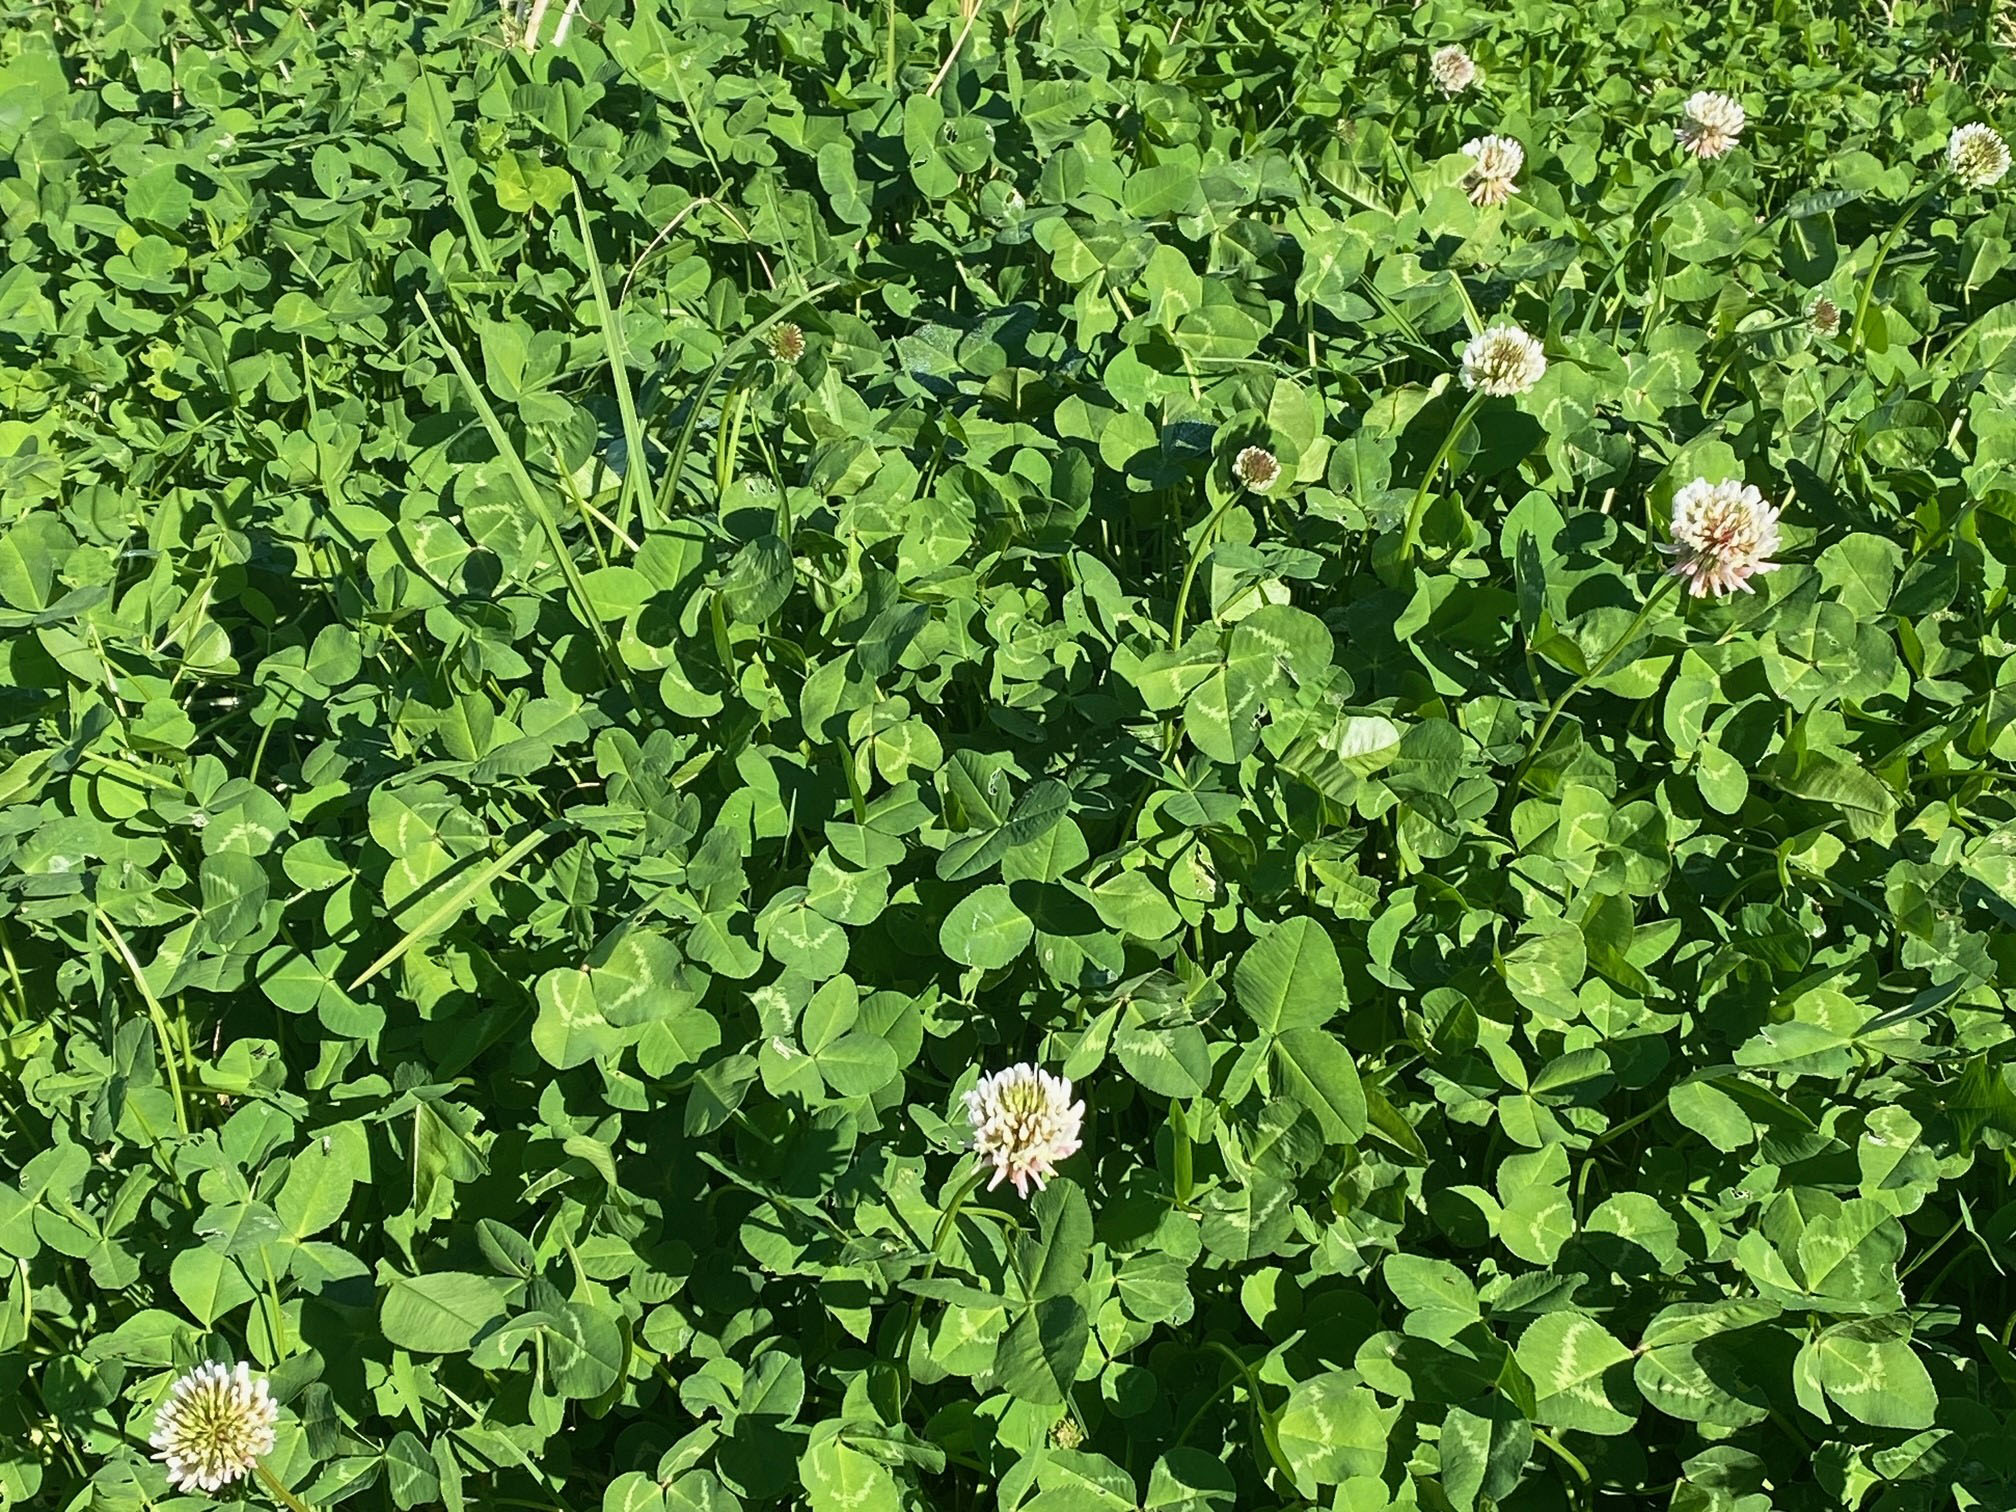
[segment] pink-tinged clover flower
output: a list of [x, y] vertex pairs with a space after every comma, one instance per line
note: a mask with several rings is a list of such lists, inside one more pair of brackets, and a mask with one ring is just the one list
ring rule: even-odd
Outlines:
[[1671, 523], [1672, 544], [1659, 548], [1677, 559], [1670, 572], [1684, 581], [1692, 596], [1722, 595], [1738, 590], [1751, 593], [1750, 577], [1777, 570], [1779, 564], [1769, 560], [1780, 546], [1779, 508], [1770, 506], [1755, 486], [1733, 481], [1713, 483], [1699, 477], [1676, 492]]
[[1467, 90], [1476, 80], [1478, 73], [1475, 63], [1464, 48], [1454, 43], [1438, 49], [1430, 56], [1429, 70], [1431, 81], [1443, 94], [1453, 96]]
[[972, 1131], [972, 1147], [982, 1161], [995, 1167], [989, 1191], [1008, 1180], [1020, 1196], [1027, 1198], [1031, 1181], [1040, 1191], [1058, 1163], [1080, 1150], [1084, 1103], [1072, 1100], [1072, 1082], [1023, 1062], [985, 1077], [964, 1097]]
[[1465, 144], [1461, 151], [1473, 161], [1463, 183], [1469, 198], [1475, 204], [1484, 207], [1503, 205], [1517, 190], [1516, 177], [1523, 167], [1524, 155], [1522, 145], [1511, 137], [1493, 134], [1481, 137]]

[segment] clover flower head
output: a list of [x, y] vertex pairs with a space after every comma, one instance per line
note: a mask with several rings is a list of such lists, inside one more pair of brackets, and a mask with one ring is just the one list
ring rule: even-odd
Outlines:
[[1780, 546], [1779, 508], [1769, 505], [1757, 487], [1736, 481], [1714, 482], [1699, 477], [1681, 488], [1674, 497], [1671, 530], [1674, 542], [1659, 549], [1677, 558], [1670, 572], [1684, 581], [1691, 596], [1723, 595], [1736, 590], [1751, 592], [1750, 577], [1777, 570], [1779, 564], [1769, 560]]
[[1969, 189], [1984, 190], [2002, 179], [2011, 166], [2011, 151], [2004, 139], [1992, 129], [1978, 122], [1957, 127], [1950, 137], [1947, 152], [1947, 164], [1954, 177]]
[[1715, 91], [1701, 90], [1691, 95], [1684, 104], [1682, 121], [1676, 132], [1679, 143], [1686, 152], [1703, 159], [1719, 158], [1731, 150], [1745, 127], [1747, 118], [1743, 107], [1728, 95]]
[[1516, 192], [1515, 178], [1523, 167], [1524, 153], [1520, 143], [1511, 137], [1493, 134], [1467, 142], [1461, 150], [1473, 161], [1464, 181], [1471, 203], [1481, 206], [1500, 206]]
[[1266, 493], [1274, 487], [1279, 478], [1281, 470], [1279, 460], [1270, 450], [1257, 446], [1248, 446], [1239, 452], [1232, 463], [1232, 471], [1236, 480], [1247, 489], [1255, 493]]
[[1429, 65], [1430, 77], [1435, 86], [1447, 95], [1457, 95], [1471, 87], [1478, 77], [1477, 66], [1461, 45], [1450, 44], [1436, 50], [1431, 56]]
[[782, 361], [795, 361], [804, 354], [806, 343], [802, 327], [792, 322], [784, 322], [774, 327], [766, 334], [766, 344], [772, 356]]
[[1809, 305], [1806, 316], [1809, 329], [1815, 336], [1825, 339], [1833, 337], [1840, 329], [1842, 318], [1841, 308], [1835, 301], [1824, 295], [1818, 295]]
[[1461, 380], [1466, 388], [1493, 397], [1510, 397], [1526, 393], [1542, 379], [1548, 365], [1540, 342], [1514, 323], [1491, 327], [1473, 338], [1465, 347], [1461, 361]]
[[157, 1414], [150, 1442], [165, 1465], [171, 1485], [183, 1493], [212, 1493], [248, 1474], [273, 1447], [277, 1409], [264, 1376], [254, 1376], [245, 1362], [229, 1366], [211, 1360], [175, 1381]]
[[985, 1077], [965, 1097], [974, 1151], [995, 1169], [989, 1191], [1008, 1180], [1025, 1199], [1032, 1181], [1040, 1191], [1058, 1163], [1080, 1150], [1084, 1103], [1072, 1100], [1072, 1082], [1023, 1062]]

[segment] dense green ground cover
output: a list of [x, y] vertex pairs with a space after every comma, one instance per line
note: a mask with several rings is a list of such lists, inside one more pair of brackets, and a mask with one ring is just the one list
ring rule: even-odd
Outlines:
[[[0, 1013], [0, 1506], [183, 1507], [145, 1442], [169, 1383], [203, 1359], [249, 1361], [284, 1406], [252, 1500], [366, 1508], [736, 1509], [1681, 1508], [2016, 1506], [2016, 1161], [2016, 663], [2016, 281], [2008, 190], [1947, 171], [1953, 129], [2006, 123], [2016, 66], [1994, 13], [1953, 5], [1024, 0], [589, 0], [567, 27], [480, 3], [0, 0]], [[1040, 1195], [973, 1191], [963, 1095], [982, 1074], [1025, 1060], [1075, 1079], [1085, 1143]], [[1776, 570], [1726, 598], [1672, 592], [1673, 496], [1692, 480], [1750, 484], [1783, 512]], [[1536, 386], [1474, 402], [1457, 373], [1473, 334], [1515, 320], [1546, 349]], [[1675, 134], [1696, 89], [1745, 107], [1734, 151], [1696, 160]], [[1492, 132], [1524, 147], [1503, 204], [1473, 204], [1462, 146]], [[1430, 53], [1460, 41], [1482, 76], [1452, 95], [1430, 81]]]

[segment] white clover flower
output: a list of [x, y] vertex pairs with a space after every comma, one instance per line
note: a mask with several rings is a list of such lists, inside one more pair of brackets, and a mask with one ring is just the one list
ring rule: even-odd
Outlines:
[[1072, 1082], [1022, 1062], [984, 1078], [964, 1097], [972, 1131], [972, 1148], [995, 1169], [989, 1191], [1009, 1180], [1024, 1199], [1032, 1180], [1040, 1191], [1057, 1164], [1080, 1149], [1084, 1102], [1071, 1102]]
[[1451, 44], [1436, 50], [1431, 56], [1429, 67], [1431, 82], [1445, 94], [1454, 96], [1466, 90], [1477, 80], [1478, 72], [1475, 63], [1461, 45]]
[[1809, 329], [1814, 336], [1824, 339], [1831, 338], [1839, 331], [1842, 320], [1842, 310], [1835, 301], [1824, 295], [1817, 295], [1809, 305], [1806, 314]]
[[1777, 570], [1779, 564], [1768, 560], [1780, 545], [1779, 508], [1768, 505], [1757, 487], [1735, 481], [1713, 483], [1699, 477], [1679, 490], [1674, 497], [1671, 527], [1673, 543], [1659, 548], [1677, 559], [1670, 572], [1685, 581], [1691, 596], [1721, 595], [1736, 590], [1752, 593], [1748, 578]]
[[1236, 480], [1251, 492], [1263, 494], [1271, 490], [1279, 479], [1281, 469], [1277, 458], [1272, 452], [1258, 446], [1248, 446], [1238, 453], [1232, 464], [1232, 471]]
[[1515, 178], [1523, 167], [1524, 157], [1523, 149], [1518, 141], [1508, 136], [1487, 135], [1464, 144], [1462, 151], [1473, 161], [1464, 181], [1471, 203], [1481, 206], [1502, 205], [1516, 190]]
[[1474, 337], [1465, 347], [1461, 361], [1461, 380], [1466, 388], [1495, 398], [1521, 395], [1534, 387], [1545, 374], [1547, 362], [1540, 342], [1515, 324], [1495, 326]]
[[157, 1413], [150, 1442], [166, 1466], [170, 1482], [178, 1491], [212, 1493], [246, 1475], [274, 1448], [277, 1410], [264, 1376], [255, 1377], [244, 1362], [229, 1367], [212, 1360], [177, 1380]]
[[801, 327], [791, 322], [784, 322], [770, 329], [765, 338], [766, 346], [772, 356], [782, 361], [795, 361], [804, 354], [806, 346], [804, 334]]
[[1686, 152], [1703, 159], [1719, 158], [1732, 149], [1746, 124], [1746, 112], [1737, 101], [1723, 93], [1703, 90], [1693, 94], [1685, 101], [1683, 122], [1675, 131], [1679, 142]]
[[1947, 151], [1947, 167], [1965, 187], [1977, 190], [1986, 189], [2001, 180], [2011, 167], [2011, 152], [2003, 138], [1990, 128], [1977, 122], [1956, 128], [1950, 138]]

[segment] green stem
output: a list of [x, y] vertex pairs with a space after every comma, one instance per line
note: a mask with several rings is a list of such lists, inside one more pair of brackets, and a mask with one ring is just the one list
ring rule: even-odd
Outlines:
[[1244, 1377], [1255, 1414], [1260, 1426], [1263, 1443], [1269, 1456], [1289, 1487], [1294, 1489], [1297, 1484], [1294, 1470], [1281, 1448], [1273, 1414], [1267, 1408], [1259, 1381], [1253, 1370], [1241, 1356], [1224, 1344], [1214, 1340], [1208, 1344], [1234, 1363]]
[[1650, 302], [1639, 333], [1640, 350], [1663, 315], [1665, 279], [1668, 242], [1662, 237], [1655, 242], [1650, 272]]
[[[940, 1261], [942, 1248], [963, 1208], [978, 1188], [988, 1170], [985, 1166], [977, 1165], [951, 1197], [932, 1235], [931, 1250], [922, 1278], [928, 1281], [934, 1275]], [[920, 1323], [924, 1297], [918, 1295], [913, 1300], [903, 1336], [897, 1369], [904, 1385], [904, 1396], [908, 1394], [909, 1360], [915, 1334]]]
[[1950, 1227], [1930, 1246], [1926, 1249], [1898, 1274], [1900, 1284], [1933, 1257], [1964, 1225], [1964, 1219], [1956, 1219]]
[[841, 760], [843, 776], [856, 823], [866, 828], [868, 821], [868, 812], [863, 787], [855, 767], [855, 754], [843, 741], [834, 743], [833, 749], [837, 752]]
[[526, 509], [541, 525], [576, 606], [577, 615], [590, 634], [599, 654], [614, 681], [624, 683], [635, 703], [642, 703], [629, 670], [610, 643], [601, 616], [586, 587], [557, 520], [527, 468], [518, 449], [459, 350], [440, 325], [423, 295], [415, 295], [426, 324], [447, 356], [465, 392], [479, 416]]
[[[516, 1456], [519, 1463], [533, 1480], [549, 1491], [555, 1489], [541, 1467], [508, 1435], [499, 1434], [498, 1438], [504, 1448]], [[488, 1426], [487, 1413], [479, 1410], [437, 1379], [435, 1383], [446, 1397], [470, 1418], [475, 1427], [484, 1428]]]
[[313, 1512], [310, 1508], [283, 1485], [262, 1461], [256, 1467], [259, 1477], [273, 1496], [292, 1512]]
[[1398, 555], [1398, 562], [1403, 565], [1411, 560], [1432, 486], [1442, 467], [1448, 460], [1487, 396], [1480, 391], [1472, 393], [1460, 411], [1425, 473], [1410, 506]]
[[1169, 642], [1171, 649], [1176, 648], [1181, 642], [1188, 603], [1197, 569], [1215, 541], [1216, 534], [1225, 516], [1242, 495], [1236, 492], [1227, 497], [1206, 520], [1188, 560], [1172, 617]]
[[1591, 1483], [1591, 1477], [1584, 1463], [1546, 1430], [1536, 1427], [1532, 1430], [1536, 1439], [1564, 1461], [1579, 1479], [1586, 1495]]
[[1243, 1383], [1245, 1376], [1233, 1376], [1225, 1379], [1193, 1412], [1174, 1442], [1173, 1448], [1180, 1448], [1184, 1446], [1207, 1410], [1214, 1405], [1236, 1386]]
[[190, 1124], [181, 1079], [174, 1052], [175, 1041], [169, 1030], [165, 1011], [152, 990], [136, 957], [121, 932], [103, 910], [93, 908], [97, 923], [124, 962], [146, 1006], [159, 1043], [162, 1063], [165, 1069], [175, 1109], [178, 1131], [184, 1139], [190, 1134]]
[[1653, 1106], [1611, 1127], [1594, 1140], [1588, 1148], [1588, 1153], [1592, 1154], [1666, 1109], [1663, 1099]]
[[262, 1244], [259, 1248], [259, 1256], [266, 1281], [271, 1308], [271, 1321], [276, 1357], [284, 1358], [288, 1352], [287, 1332], [284, 1315], [284, 1306], [279, 1292], [276, 1278], [269, 1261], [266, 1246]]
[[840, 285], [841, 280], [828, 280], [787, 302], [727, 345], [691, 399], [686, 418], [676, 440], [659, 488], [655, 515], [647, 524], [661, 522], [671, 516], [678, 502], [681, 470], [705, 401], [713, 386], [736, 360], [775, 325], [786, 319], [801, 307], [812, 302]]
[[184, 790], [183, 785], [161, 775], [150, 768], [139, 766], [133, 762], [90, 751], [79, 753], [79, 759], [104, 769], [116, 771], [122, 779], [152, 784], [159, 789], [180, 795]]
[[1907, 570], [1943, 543], [1947, 536], [1956, 532], [1978, 505], [1980, 499], [1968, 499], [1954, 514], [1951, 519], [1944, 522], [1927, 537], [1924, 543], [1913, 552], [1906, 565]]
[[746, 398], [744, 388], [739, 384], [731, 388], [723, 403], [724, 423], [719, 427], [716, 463], [716, 486], [717, 498], [724, 496], [734, 479]]
[[1543, 745], [1566, 705], [1573, 697], [1606, 672], [1623, 649], [1634, 641], [1669, 591], [1678, 585], [1679, 579], [1670, 574], [1663, 577], [1625, 630], [1588, 672], [1581, 675], [1551, 703], [1543, 720], [1520, 762], [1507, 789], [1508, 793], [1516, 793], [1520, 780]]
[[4, 960], [5, 971], [13, 992], [13, 999], [9, 1006], [10, 1029], [25, 1021], [29, 1014], [29, 1002], [22, 977], [12, 949], [11, 939], [4, 919], [0, 919], [0, 960]]
[[1698, 406], [1700, 413], [1705, 417], [1708, 413], [1715, 394], [1721, 382], [1734, 360], [1733, 352], [1719, 364], [1710, 377]]
[[1871, 303], [1875, 283], [1886, 260], [1898, 239], [1937, 186], [1935, 181], [1907, 203], [1903, 212], [1879, 244], [1874, 260], [1861, 288], [1854, 314], [1851, 332], [1851, 349], [1858, 353], [1864, 348], [1865, 320]]
[[347, 991], [354, 992], [366, 982], [398, 962], [418, 942], [449, 922], [477, 893], [508, 872], [545, 840], [566, 827], [563, 821], [554, 819], [538, 827], [499, 856], [468, 876], [418, 923], [402, 935], [401, 939], [368, 966], [348, 984]]
[[[431, 137], [438, 129], [440, 139], [433, 143], [441, 157], [452, 200], [472, 251], [485, 275], [494, 275], [498, 269], [476, 215], [469, 191], [469, 162], [460, 140], [452, 99], [445, 119], [433, 114], [437, 97], [431, 93], [432, 80], [426, 65], [415, 56], [423, 86], [429, 86], [423, 97], [427, 104], [418, 125]], [[450, 99], [445, 90], [439, 99]]]

